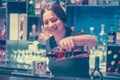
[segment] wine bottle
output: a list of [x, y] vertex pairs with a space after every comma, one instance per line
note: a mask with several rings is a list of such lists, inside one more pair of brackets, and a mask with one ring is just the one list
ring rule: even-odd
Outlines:
[[99, 68], [99, 57], [97, 55], [95, 58], [95, 67], [92, 73], [91, 74], [91, 79], [94, 80], [103, 80], [103, 75]]
[[108, 34], [108, 44], [115, 44], [116, 40], [116, 32], [114, 32], [114, 26], [112, 24], [110, 27], [110, 30]]
[[87, 46], [81, 47], [82, 46], [77, 46], [77, 44], [74, 48], [73, 47], [71, 51], [67, 51], [63, 49], [58, 46], [54, 47], [51, 51], [47, 52], [46, 55], [47, 57], [51, 57], [57, 61], [59, 60], [63, 60], [73, 58], [79, 58], [77, 57], [82, 58], [84, 58], [89, 56], [90, 54], [90, 53]]

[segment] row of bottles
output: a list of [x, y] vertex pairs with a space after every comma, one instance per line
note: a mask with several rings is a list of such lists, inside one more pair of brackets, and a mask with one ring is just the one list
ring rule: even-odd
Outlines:
[[[101, 29], [99, 33], [98, 34], [98, 35], [94, 33], [95, 28], [94, 27], [90, 27], [90, 34], [96, 36], [98, 39], [100, 45], [107, 45], [105, 44], [112, 45], [117, 45], [115, 44], [120, 45], [120, 22], [119, 20], [117, 31], [115, 31], [115, 27], [117, 27], [112, 24], [107, 26], [105, 24], [101, 24], [100, 27]], [[85, 32], [85, 28], [84, 30], [85, 27], [81, 27], [80, 32], [83, 33]], [[107, 29], [110, 31], [106, 32], [105, 29], [106, 27], [110, 27]], [[75, 28], [73, 25], [71, 28], [74, 27]], [[74, 30], [75, 32], [75, 29]], [[78, 30], [78, 32], [79, 32], [79, 31]]]
[[47, 1], [43, 0], [44, 1], [36, 0], [29, 0], [28, 3], [28, 15], [40, 15], [41, 9], [42, 8], [47, 6]]
[[104, 5], [108, 6], [115, 5], [120, 5], [120, 1], [118, 0], [89, 0], [89, 5]]
[[120, 45], [120, 22], [119, 20], [117, 31], [115, 31], [115, 26], [112, 24], [107, 26], [110, 27], [108, 29], [110, 30], [107, 32], [105, 32], [106, 25], [104, 24], [99, 25], [101, 26], [101, 30], [98, 35], [95, 35], [94, 31], [94, 27], [90, 27], [90, 34], [96, 36], [98, 38], [99, 42], [99, 44], [101, 44], [106, 45], [104, 44], [112, 45], [116, 45], [114, 44]]

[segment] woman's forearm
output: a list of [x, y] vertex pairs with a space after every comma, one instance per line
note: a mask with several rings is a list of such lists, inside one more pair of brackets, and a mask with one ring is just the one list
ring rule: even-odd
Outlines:
[[76, 36], [72, 36], [73, 38], [74, 43], [77, 45], [86, 45], [90, 47], [96, 46], [98, 43], [98, 41], [96, 37], [91, 35], [80, 35]]

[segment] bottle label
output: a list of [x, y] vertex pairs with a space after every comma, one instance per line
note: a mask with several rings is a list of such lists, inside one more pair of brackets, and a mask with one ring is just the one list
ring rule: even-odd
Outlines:
[[120, 43], [120, 32], [117, 32], [116, 34], [116, 38], [119, 43]]
[[114, 41], [114, 36], [113, 35], [109, 35], [108, 38], [108, 43], [113, 43]]

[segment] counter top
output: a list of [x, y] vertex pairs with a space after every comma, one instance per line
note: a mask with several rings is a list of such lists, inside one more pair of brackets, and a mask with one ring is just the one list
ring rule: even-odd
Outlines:
[[[40, 80], [38, 79], [42, 80], [40, 79], [45, 80], [89, 80], [91, 79], [86, 79], [78, 77], [74, 77], [70, 76], [71, 77], [61, 76], [52, 76], [51, 77], [50, 72], [48, 72], [44, 75], [36, 75], [32, 74], [32, 70], [30, 69], [25, 69], [21, 67], [22, 68], [18, 67], [20, 68], [13, 67], [7, 66], [9, 65], [3, 65], [5, 66], [0, 66], [0, 79], [5, 80]], [[116, 76], [117, 75], [112, 75], [109, 73], [110, 74], [106, 73], [103, 73], [104, 77], [103, 76], [103, 80], [120, 80], [120, 75]], [[13, 64], [16, 65], [18, 64]], [[16, 78], [18, 79], [13, 79]]]

